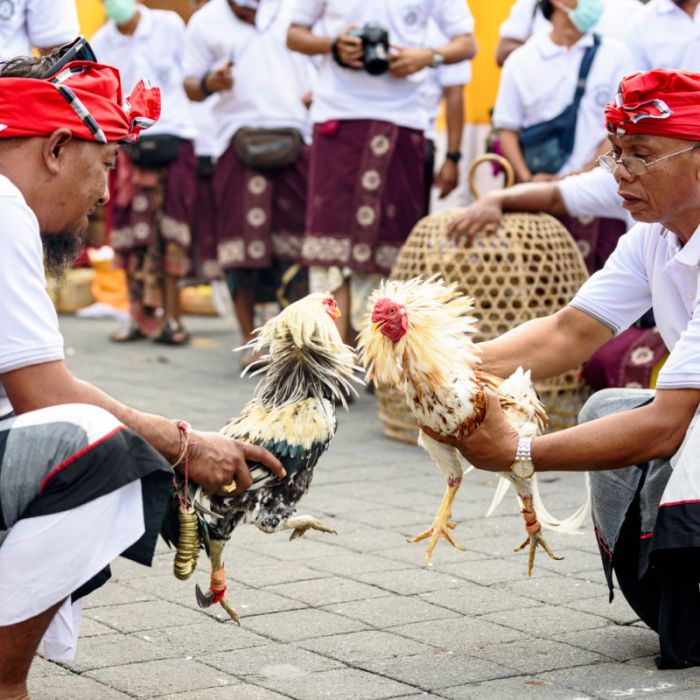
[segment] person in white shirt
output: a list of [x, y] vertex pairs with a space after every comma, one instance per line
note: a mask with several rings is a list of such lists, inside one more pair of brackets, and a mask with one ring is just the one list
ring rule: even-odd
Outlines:
[[98, 59], [118, 67], [127, 90], [142, 78], [161, 88], [162, 117], [149, 135], [137, 144], [125, 147], [120, 154], [113, 192], [111, 243], [117, 254], [117, 262], [126, 270], [129, 287], [131, 321], [110, 337], [115, 342], [128, 342], [150, 337], [156, 342], [179, 346], [190, 339], [182, 323], [178, 284], [192, 269], [191, 247], [196, 185], [196, 164], [193, 147], [196, 132], [189, 102], [182, 86], [185, 36], [184, 22], [175, 12], [150, 9], [134, 0], [103, 0], [108, 21], [90, 40]]
[[[212, 111], [217, 123], [215, 156], [217, 161], [213, 177], [214, 199], [217, 209], [216, 232], [219, 264], [226, 274], [244, 343], [253, 336], [255, 303], [276, 301], [276, 292], [287, 272], [300, 258], [306, 208], [310, 130], [310, 121], [304, 99], [310, 88], [309, 60], [288, 50], [286, 44], [286, 33], [291, 19], [292, 3], [287, 0], [210, 0], [189, 22], [187, 32], [185, 87], [191, 100], [200, 101], [214, 94]], [[242, 365], [248, 364], [255, 359], [253, 355], [243, 356]], [[273, 155], [263, 162], [255, 152]], [[297, 281], [304, 287], [305, 276], [303, 272]]]
[[613, 570], [623, 595], [642, 620], [659, 634], [662, 668], [681, 668], [700, 664], [700, 611], [698, 587], [700, 576], [700, 486], [697, 478], [700, 456], [700, 190], [700, 75], [690, 72], [656, 70], [627, 76], [605, 114], [613, 149], [600, 163], [614, 174], [623, 206], [639, 223], [624, 235], [603, 269], [590, 278], [567, 307], [548, 317], [533, 320], [479, 347], [482, 367], [504, 378], [520, 366], [532, 371], [533, 380], [554, 376], [578, 366], [614, 335], [618, 335], [651, 306], [670, 355], [659, 374], [655, 390], [610, 389], [594, 394], [581, 411], [578, 427], [523, 440], [507, 422], [495, 394], [487, 390], [486, 420], [468, 437], [454, 442], [472, 465], [495, 472], [510, 469], [517, 451], [524, 457], [519, 469], [591, 471], [594, 523], [611, 592]]
[[149, 566], [172, 487], [173, 470], [167, 463], [188, 464], [189, 477], [213, 492], [235, 479], [241, 491], [251, 485], [246, 459], [263, 461], [280, 477], [284, 470], [270, 453], [216, 434], [191, 430], [187, 424], [129, 408], [88, 383], [75, 378], [64, 364], [64, 343], [46, 286], [44, 259], [50, 269], [66, 269], [82, 241], [90, 212], [109, 201], [107, 178], [121, 142], [131, 141], [158, 118], [158, 91], [139, 83], [128, 98], [129, 112], [125, 110], [118, 70], [58, 51], [41, 58], [19, 58], [0, 66], [0, 228], [0, 518], [0, 697], [28, 700], [27, 675], [40, 642], [44, 658], [66, 662], [74, 657], [83, 598], [109, 579], [109, 563], [120, 555]]
[[[425, 132], [426, 145], [425, 172], [425, 215], [430, 211], [432, 189], [434, 182], [439, 190], [440, 199], [444, 198], [457, 187], [459, 180], [459, 163], [462, 157], [461, 148], [465, 117], [464, 106], [464, 89], [471, 79], [471, 61], [465, 61], [443, 66], [427, 71], [424, 79], [423, 92], [428, 114], [428, 126]], [[436, 124], [443, 99], [445, 106], [445, 116], [447, 144], [444, 162], [436, 175], [434, 174], [435, 160], [435, 141], [437, 137]], [[428, 44], [437, 46], [446, 43], [447, 39], [432, 20], [428, 29]]]
[[[423, 133], [429, 124], [422, 92], [425, 71], [472, 58], [476, 52], [471, 15], [465, 0], [381, 0], [369, 3], [364, 0], [296, 0], [287, 45], [303, 54], [320, 57], [319, 75], [315, 85], [311, 116], [314, 125], [305, 238], [301, 257], [310, 267], [310, 289], [324, 288], [333, 290], [342, 313], [344, 340], [352, 342], [352, 327], [363, 314], [367, 294], [375, 287], [378, 275], [387, 275], [403, 242], [424, 210], [423, 166], [425, 146]], [[443, 45], [429, 46], [426, 31], [431, 18], [448, 40]], [[322, 36], [311, 31], [316, 26], [326, 32]]]
[[[520, 46], [533, 34], [542, 29], [550, 29], [552, 24], [543, 16], [538, 0], [515, 0], [508, 17], [501, 25], [499, 29], [500, 38], [496, 51], [496, 64], [502, 66], [510, 53]], [[604, 6], [603, 12], [594, 30], [602, 36], [625, 40], [629, 23], [643, 8], [643, 2], [639, 0], [603, 0]]]
[[0, 62], [19, 56], [30, 56], [34, 47], [42, 54], [48, 53], [53, 48], [69, 43], [79, 34], [79, 26], [75, 0], [4, 0], [0, 4]]
[[[583, 57], [595, 41], [591, 29], [602, 6], [596, 4], [601, 0], [542, 0], [542, 10], [552, 23], [551, 31], [541, 30], [512, 54], [504, 65], [493, 115], [493, 123], [498, 132], [502, 153], [513, 165], [517, 181], [524, 182], [534, 179], [551, 179], [594, 167], [597, 159], [608, 148], [607, 137], [601, 117], [605, 105], [613, 96], [621, 78], [629, 70], [630, 54], [620, 42], [603, 38], [595, 54], [576, 116], [575, 137], [571, 151], [556, 172], [533, 171], [533, 165], [528, 165], [520, 140], [523, 129], [552, 120], [563, 112], [573, 102]], [[589, 3], [597, 8], [580, 17], [569, 13], [565, 9], [581, 9]]]
[[634, 58], [634, 68], [638, 70], [649, 70], [653, 68], [674, 68], [696, 72], [700, 71], [700, 11], [698, 11], [699, 0], [652, 0], [627, 25], [625, 41]]

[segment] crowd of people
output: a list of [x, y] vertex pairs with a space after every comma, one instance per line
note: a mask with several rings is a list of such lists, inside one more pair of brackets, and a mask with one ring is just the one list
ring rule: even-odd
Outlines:
[[[107, 580], [109, 561], [120, 554], [149, 564], [175, 469], [188, 465], [190, 477], [208, 490], [240, 494], [252, 483], [247, 461], [257, 461], [281, 479], [285, 468], [269, 451], [128, 407], [72, 375], [65, 365], [62, 335], [45, 287], [44, 265], [60, 267], [72, 256], [93, 209], [109, 203], [111, 241], [130, 282], [131, 325], [113, 337], [122, 342], [145, 338], [176, 345], [188, 341], [178, 302], [178, 285], [193, 272], [227, 279], [243, 335], [252, 333], [255, 303], [284, 293], [333, 290], [345, 320], [344, 335], [350, 342], [367, 294], [389, 270], [410, 230], [428, 207], [432, 121], [441, 95], [447, 100], [448, 153], [434, 180], [443, 195], [456, 186], [463, 118], [462, 92], [476, 48], [473, 20], [465, 0], [208, 0], [186, 24], [173, 12], [150, 9], [134, 0], [103, 0], [108, 19], [89, 44], [76, 38], [77, 22], [73, 0], [18, 0], [0, 5], [0, 251], [0, 697], [27, 699], [26, 676], [40, 640], [48, 658], [67, 659], [74, 653], [82, 598]], [[556, 375], [589, 359], [652, 308], [669, 354], [654, 391], [598, 392], [583, 409], [580, 425], [557, 433], [519, 440], [488, 390], [484, 421], [469, 434], [445, 437], [477, 468], [505, 472], [520, 460], [534, 469], [592, 471], [595, 532], [610, 584], [613, 571], [629, 603], [660, 638], [662, 668], [700, 665], [700, 581], [697, 468], [700, 391], [700, 233], [700, 73], [695, 71], [699, 0], [516, 0], [497, 49], [503, 72], [493, 116], [498, 148], [512, 164], [520, 183], [477, 201], [455, 220], [449, 232], [456, 240], [494, 231], [503, 210], [548, 211], [558, 216], [638, 221], [626, 236], [603, 221], [569, 228], [582, 244], [592, 276], [566, 308], [479, 346], [483, 368], [501, 378], [523, 365], [538, 379]]]

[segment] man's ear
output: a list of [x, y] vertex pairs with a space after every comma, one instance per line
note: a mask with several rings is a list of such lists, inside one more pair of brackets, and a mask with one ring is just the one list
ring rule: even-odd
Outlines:
[[61, 128], [54, 131], [44, 142], [42, 150], [42, 154], [47, 168], [53, 174], [58, 174], [64, 155], [66, 146], [74, 139], [72, 133], [69, 129]]

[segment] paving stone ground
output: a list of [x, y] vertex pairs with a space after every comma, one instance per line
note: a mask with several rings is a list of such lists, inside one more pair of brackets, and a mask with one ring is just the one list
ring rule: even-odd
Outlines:
[[[205, 612], [196, 607], [193, 583], [209, 581], [204, 561], [191, 581], [181, 582], [172, 577], [173, 553], [161, 544], [152, 570], [121, 560], [113, 564], [113, 580], [87, 600], [76, 660], [61, 666], [38, 658], [32, 669], [30, 687], [34, 700], [103, 700], [156, 697], [189, 700], [322, 700], [405, 698], [581, 700], [585, 698], [700, 697], [700, 670], [656, 671], [657, 638], [637, 618], [619, 595], [610, 606], [591, 529], [579, 537], [548, 536], [552, 547], [567, 558], [560, 563], [538, 556], [532, 579], [526, 577], [526, 555], [511, 552], [523, 535], [514, 497], [506, 498], [493, 518], [483, 518], [496, 480], [478, 471], [467, 476], [455, 504], [456, 539], [468, 549], [464, 553], [439, 545], [429, 569], [422, 568], [422, 545], [407, 545], [406, 538], [429, 527], [444, 487], [439, 471], [419, 449], [385, 439], [372, 396], [363, 393], [348, 413], [340, 416], [337, 437], [317, 468], [313, 485], [298, 512], [315, 514], [339, 532], [335, 535], [313, 534], [291, 543], [285, 534], [266, 535], [247, 525], [239, 528], [225, 551], [231, 598], [243, 618], [239, 629], [217, 608]], [[252, 381], [238, 379], [237, 336], [228, 321], [193, 317], [187, 321], [194, 340], [188, 348], [166, 348], [143, 342], [121, 347], [106, 342], [113, 323], [61, 317], [73, 371], [135, 407], [185, 419], [200, 428], [217, 429], [251, 397]], [[562, 514], [580, 499], [584, 480], [577, 475], [550, 475], [542, 489], [549, 508]]]

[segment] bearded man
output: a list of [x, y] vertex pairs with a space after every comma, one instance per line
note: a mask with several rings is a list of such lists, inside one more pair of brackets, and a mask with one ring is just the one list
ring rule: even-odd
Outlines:
[[160, 108], [160, 92], [139, 82], [124, 108], [117, 69], [82, 59], [78, 45], [66, 53], [60, 50], [43, 58], [16, 59], [0, 67], [0, 261], [0, 698], [28, 698], [25, 678], [41, 638], [45, 657], [65, 661], [74, 655], [82, 597], [107, 581], [110, 561], [121, 554], [149, 566], [172, 481], [170, 462], [189, 469], [190, 477], [211, 491], [236, 479], [241, 492], [252, 482], [245, 459], [263, 460], [278, 476], [284, 473], [280, 464], [265, 450], [242, 445], [217, 434], [191, 431], [186, 423], [140, 412], [121, 404], [91, 385], [74, 378], [64, 364], [63, 339], [46, 289], [42, 260], [42, 240], [50, 267], [66, 263], [79, 245], [89, 212], [108, 201], [107, 175], [115, 160], [119, 143], [136, 140], [141, 129], [156, 121]]
[[700, 74], [658, 69], [629, 76], [622, 80], [615, 102], [607, 106], [605, 117], [613, 148], [599, 163], [613, 173], [625, 208], [639, 223], [623, 236], [603, 269], [590, 278], [567, 307], [548, 317], [531, 321], [495, 340], [481, 344], [481, 363], [487, 370], [505, 378], [519, 366], [532, 370], [533, 380], [554, 376], [577, 366], [652, 307], [660, 334], [671, 353], [657, 379], [656, 390], [608, 389], [594, 394], [583, 408], [578, 426], [532, 439], [518, 438], [490, 391], [486, 419], [469, 437], [454, 443], [474, 467], [495, 471], [511, 469], [516, 453], [529, 470], [591, 471], [594, 525], [611, 593], [613, 571], [624, 596], [643, 621], [660, 634], [660, 668], [680, 668], [700, 664], [700, 429], [700, 287]]

